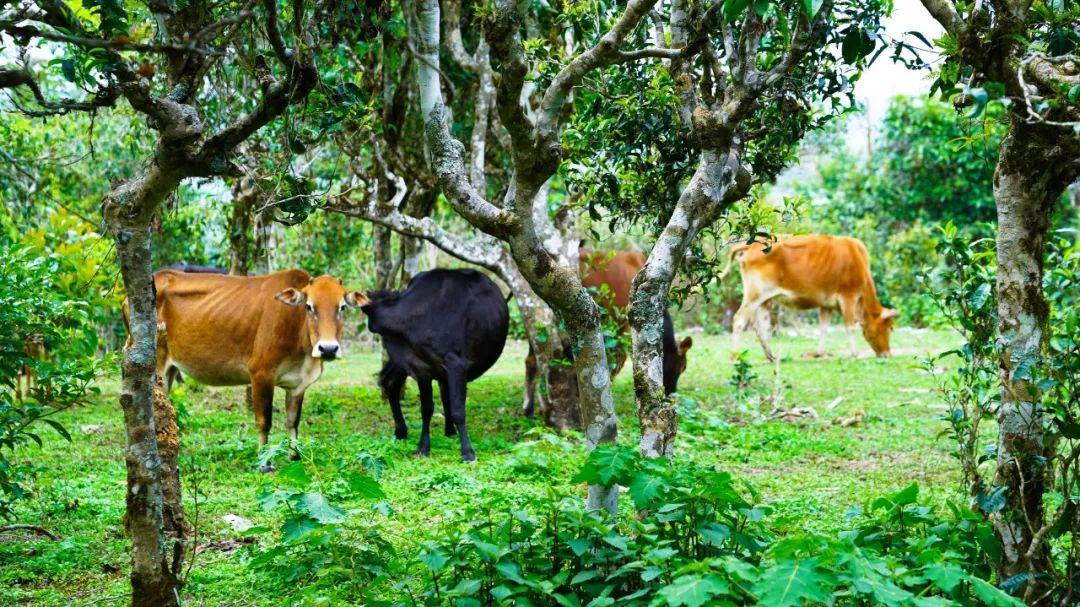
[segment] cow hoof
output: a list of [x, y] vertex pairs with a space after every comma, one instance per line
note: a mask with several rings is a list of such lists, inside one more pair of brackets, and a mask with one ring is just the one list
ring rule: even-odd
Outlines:
[[444, 436], [447, 437], [453, 437], [457, 435], [456, 429], [452, 426], [447, 426], [444, 430]]
[[420, 458], [424, 458], [429, 457], [430, 450], [429, 452], [429, 450], [425, 451], [425, 450], [418, 449], [414, 452], [414, 456]]
[[269, 463], [259, 466], [258, 470], [262, 473], [267, 474], [275, 472], [276, 470], [275, 466]]
[[302, 458], [301, 457], [300, 453], [296, 452], [291, 452], [288, 458], [292, 461], [298, 461]]
[[399, 429], [395, 431], [395, 438], [398, 440], [402, 440], [408, 438], [408, 433], [407, 429]]
[[476, 464], [477, 459], [474, 453], [468, 453], [466, 454], [462, 454], [462, 462], [468, 464]]

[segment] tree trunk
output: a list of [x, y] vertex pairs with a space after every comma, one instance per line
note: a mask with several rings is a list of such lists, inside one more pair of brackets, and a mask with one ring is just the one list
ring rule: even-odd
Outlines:
[[678, 419], [674, 401], [665, 395], [663, 357], [663, 315], [667, 306], [670, 286], [681, 261], [698, 231], [711, 224], [729, 207], [749, 190], [750, 176], [740, 164], [737, 155], [729, 149], [721, 153], [707, 149], [702, 151], [697, 170], [682, 193], [676, 206], [642, 269], [633, 281], [629, 318], [631, 325], [635, 395], [641, 432], [638, 450], [645, 457], [673, 458]]
[[162, 480], [163, 462], [158, 447], [154, 400], [156, 353], [156, 316], [151, 263], [150, 219], [164, 197], [175, 189], [180, 179], [154, 167], [149, 174], [114, 191], [105, 199], [103, 212], [110, 232], [116, 244], [116, 254], [128, 298], [129, 320], [129, 340], [123, 356], [120, 404], [124, 415], [126, 436], [127, 492], [126, 525], [132, 541], [132, 606], [179, 606], [180, 573], [183, 553], [182, 539], [166, 535], [166, 518], [182, 517], [182, 511], [166, 513]]
[[[1054, 448], [1044, 435], [1042, 414], [1039, 409], [1042, 395], [1036, 380], [1049, 335], [1047, 328], [1049, 310], [1042, 288], [1045, 242], [1051, 215], [1063, 191], [1077, 177], [1073, 158], [1060, 158], [1062, 146], [1053, 146], [1053, 131], [1027, 125], [1016, 119], [1002, 144], [994, 185], [998, 217], [997, 252], [997, 289], [999, 322], [1000, 375], [1002, 384], [1001, 404], [998, 415], [999, 433], [995, 487], [1005, 487], [1006, 506], [992, 517], [1005, 554], [998, 568], [1002, 581], [1021, 573], [1039, 574], [1051, 571], [1049, 548], [1045, 542], [1032, 543], [1034, 533], [1044, 525], [1043, 497], [1050, 479]], [[1024, 597], [1030, 604], [1046, 592], [1045, 578], [1032, 578], [1025, 584]]]
[[253, 215], [260, 198], [257, 184], [252, 180], [246, 177], [242, 177], [235, 182], [233, 189], [233, 203], [228, 228], [228, 235], [230, 255], [229, 273], [235, 275], [246, 275], [253, 270], [254, 260], [256, 253], [255, 238], [253, 224]]
[[254, 272], [259, 275], [264, 275], [270, 273], [270, 256], [271, 242], [273, 218], [270, 209], [255, 213], [254, 223], [255, 243]]

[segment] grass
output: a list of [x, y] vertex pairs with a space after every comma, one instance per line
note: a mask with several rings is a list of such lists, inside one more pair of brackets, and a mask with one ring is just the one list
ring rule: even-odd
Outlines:
[[[829, 335], [830, 359], [802, 358], [817, 345], [814, 334], [780, 336], [773, 342], [783, 358], [779, 388], [782, 407], [812, 407], [820, 417], [764, 421], [772, 406], [761, 401], [777, 390], [773, 370], [754, 343], [749, 355], [757, 378], [753, 397], [738, 398], [728, 383], [733, 370], [727, 336], [696, 335], [688, 370], [680, 381], [683, 415], [676, 455], [727, 470], [749, 482], [775, 510], [771, 520], [777, 531], [841, 529], [851, 508], [918, 481], [923, 499], [938, 504], [957, 496], [958, 473], [939, 433], [940, 398], [933, 392], [937, 380], [920, 368], [920, 356], [950, 349], [958, 339], [950, 332], [900, 329], [893, 336], [894, 357], [849, 359], [842, 331]], [[457, 438], [444, 438], [437, 406], [430, 459], [413, 457], [420, 422], [414, 387], [411, 383], [405, 406], [411, 434], [407, 441], [394, 441], [392, 420], [374, 382], [381, 355], [355, 346], [346, 360], [330, 365], [322, 379], [308, 393], [300, 439], [319, 462], [355, 464], [359, 456], [383, 457], [388, 465], [380, 478], [390, 508], [377, 512], [365, 503], [343, 503], [355, 515], [369, 518], [400, 551], [411, 551], [440, 526], [454, 523], [480, 497], [517, 503], [529, 496], [544, 497], [552, 486], [583, 493], [569, 481], [583, 458], [583, 449], [561, 440], [544, 441], [538, 422], [519, 417], [525, 345], [511, 342], [493, 371], [469, 386], [468, 422], [479, 463], [460, 464]], [[50, 435], [42, 448], [25, 449], [18, 454], [40, 466], [32, 499], [23, 503], [19, 522], [42, 524], [65, 538], [57, 543], [16, 532], [0, 536], [0, 604], [41, 606], [122, 604], [126, 601], [128, 557], [123, 527], [125, 479], [122, 426], [113, 381], [104, 381], [97, 404], [64, 413], [57, 419], [73, 432], [73, 443]], [[222, 547], [242, 535], [222, 519], [233, 514], [272, 527], [279, 515], [261, 510], [256, 495], [276, 479], [255, 471], [256, 433], [240, 388], [203, 388], [189, 385], [173, 397], [185, 410], [181, 463], [188, 518], [198, 523], [198, 543]], [[287, 605], [296, 588], [281, 587], [247, 567], [248, 551], [211, 549], [198, 553], [185, 588], [188, 605]], [[622, 441], [632, 441], [637, 433], [630, 373], [625, 372], [614, 381]], [[285, 437], [281, 394], [271, 441]], [[862, 413], [862, 421], [847, 428], [831, 422]]]

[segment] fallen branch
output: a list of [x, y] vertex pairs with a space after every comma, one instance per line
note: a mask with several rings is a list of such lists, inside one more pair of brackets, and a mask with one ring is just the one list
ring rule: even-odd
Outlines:
[[63, 538], [60, 536], [46, 528], [37, 525], [21, 524], [13, 524], [0, 527], [0, 533], [4, 532], [20, 530], [32, 531], [40, 535], [43, 535], [54, 541], [59, 541]]

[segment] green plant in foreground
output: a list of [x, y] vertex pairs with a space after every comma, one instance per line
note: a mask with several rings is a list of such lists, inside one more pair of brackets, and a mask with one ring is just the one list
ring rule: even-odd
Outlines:
[[[105, 363], [96, 358], [97, 337], [93, 329], [87, 302], [72, 298], [56, 287], [55, 278], [70, 270], [70, 263], [57, 255], [45, 255], [36, 250], [14, 246], [0, 253], [0, 520], [14, 517], [14, 504], [29, 494], [25, 484], [33, 475], [34, 467], [15, 458], [15, 451], [33, 442], [39, 446], [43, 443], [35, 426], [41, 423], [48, 425], [68, 441], [72, 440], [66, 429], [51, 417], [62, 410], [85, 401], [88, 395], [97, 393], [97, 388], [89, 386]], [[33, 376], [35, 385], [24, 394], [19, 393], [19, 374], [27, 368]], [[26, 350], [29, 341], [39, 342], [46, 351], [44, 358], [33, 356]]]

